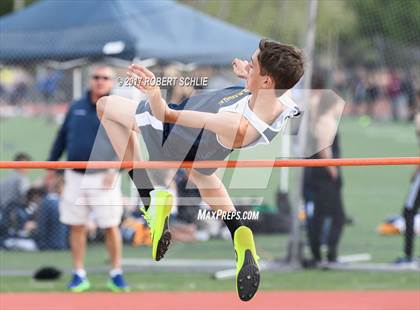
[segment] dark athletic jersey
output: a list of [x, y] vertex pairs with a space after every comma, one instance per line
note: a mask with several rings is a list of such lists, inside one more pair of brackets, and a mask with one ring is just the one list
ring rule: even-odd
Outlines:
[[[187, 127], [175, 124], [163, 123], [153, 116], [148, 101], [144, 100], [139, 103], [136, 113], [136, 122], [139, 127], [149, 153], [149, 160], [174, 160], [178, 161], [189, 160], [223, 160], [229, 155], [232, 149], [224, 146], [220, 143], [215, 133], [208, 130]], [[223, 111], [228, 111], [242, 114], [260, 134], [259, 138], [241, 149], [255, 146], [259, 144], [269, 144], [274, 138], [285, 126], [288, 119], [300, 115], [300, 111], [290, 98], [283, 95], [279, 100], [287, 107], [270, 126], [265, 123], [250, 109], [248, 104], [251, 94], [242, 87], [230, 87], [221, 90], [203, 93], [186, 99], [179, 104], [169, 104], [170, 108], [177, 110], [191, 110], [203, 112], [216, 113]], [[201, 173], [210, 174], [217, 169], [198, 169]]]

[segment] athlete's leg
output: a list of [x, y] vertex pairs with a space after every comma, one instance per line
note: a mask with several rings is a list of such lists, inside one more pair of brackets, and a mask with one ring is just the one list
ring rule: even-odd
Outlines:
[[[135, 115], [138, 104], [137, 102], [129, 99], [117, 96], [106, 96], [99, 99], [97, 103], [97, 111], [100, 119], [120, 160], [129, 161], [133, 161], [142, 160], [138, 140], [138, 134], [139, 130], [135, 120]], [[149, 195], [153, 189], [153, 185], [149, 175], [154, 171], [146, 171], [146, 169], [134, 169], [129, 171], [129, 175], [135, 185], [146, 210], [147, 210], [150, 202]], [[171, 169], [166, 171], [172, 175], [177, 171], [171, 173]]]
[[[195, 184], [199, 191], [201, 196], [202, 200], [206, 203], [215, 211], [220, 210], [224, 212], [235, 212], [236, 210], [230, 197], [222, 181], [218, 178], [216, 174], [206, 175], [200, 173], [195, 170], [189, 169], [189, 174], [191, 181]], [[224, 221], [230, 232], [233, 240], [234, 239], [235, 231], [241, 226], [243, 226], [241, 219], [232, 216], [232, 218], [224, 218]]]
[[192, 182], [196, 185], [200, 192], [201, 197], [214, 211], [220, 210], [230, 212], [235, 210], [234, 206], [225, 187], [220, 179], [218, 178], [216, 174], [206, 175], [200, 173], [193, 169], [190, 169], [190, 178]]
[[[122, 97], [114, 96], [107, 96], [99, 99], [97, 103], [97, 107], [98, 115], [119, 158], [124, 161], [136, 161], [141, 160], [140, 149], [137, 136], [137, 129], [135, 119], [135, 114], [139, 103]], [[152, 185], [147, 173], [144, 169], [133, 169], [129, 174], [137, 188], [140, 196], [145, 205], [144, 215], [152, 231], [152, 257], [156, 260], [160, 260], [163, 256], [168, 248], [171, 237], [169, 232], [167, 219], [170, 213], [172, 196], [168, 192], [157, 193], [155, 199], [156, 212], [147, 212], [149, 200], [144, 194], [152, 193]]]
[[[258, 264], [258, 258], [256, 251], [252, 231], [247, 227], [242, 225], [241, 219], [234, 216], [233, 218], [225, 219], [224, 220], [232, 235], [237, 261], [236, 267], [237, 271], [236, 276], [236, 287], [240, 299], [244, 301], [250, 300], [255, 294], [258, 288], [260, 279]], [[234, 212], [235, 208], [229, 196], [225, 187], [219, 178], [215, 174], [209, 175], [204, 175], [194, 170], [190, 170], [190, 175], [191, 179], [195, 184], [199, 190], [202, 198], [213, 210], [221, 210], [227, 212]]]
[[143, 205], [146, 211], [148, 210], [150, 203], [150, 193], [154, 188], [154, 187], [146, 169], [133, 169], [128, 172], [130, 178], [134, 184], [136, 188]]
[[96, 106], [98, 114], [102, 124], [105, 129], [115, 151], [120, 160], [127, 161], [135, 161], [141, 159], [139, 145], [137, 137], [137, 129], [135, 119], [135, 114], [138, 103], [135, 101], [125, 98], [117, 96], [104, 96], [99, 99]]

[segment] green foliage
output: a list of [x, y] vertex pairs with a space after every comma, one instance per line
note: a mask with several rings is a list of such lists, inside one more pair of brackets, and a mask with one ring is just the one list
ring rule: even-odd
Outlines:
[[307, 10], [305, 1], [276, 1], [272, 0], [262, 1], [205, 1], [201, 2], [185, 0], [187, 1], [181, 1], [217, 18], [223, 19], [233, 24], [252, 32], [257, 33], [262, 36], [295, 44], [302, 44], [302, 39], [306, 26], [306, 18]]
[[13, 1], [11, 0], [4, 0], [0, 2], [0, 16], [7, 14], [13, 11]]
[[328, 43], [328, 41], [337, 36], [346, 36], [352, 32], [356, 21], [357, 17], [353, 11], [348, 8], [345, 1], [324, 1], [319, 2], [318, 8], [317, 23], [317, 42], [318, 46], [322, 46]]
[[418, 54], [416, 51], [420, 44], [420, 5], [420, 1], [410, 0], [403, 1], [395, 0], [356, 0], [346, 2], [349, 9], [358, 17], [352, 31], [340, 39], [341, 48], [340, 55], [347, 65], [365, 65], [369, 64], [374, 65], [393, 65], [401, 67], [407, 67], [418, 60]]
[[[349, 1], [333, 0], [318, 0], [316, 46], [318, 55], [330, 57], [339, 57], [340, 62], [347, 65], [389, 64], [406, 65], [412, 62], [414, 50], [420, 45], [420, 0], [353, 0]], [[223, 19], [238, 26], [266, 37], [303, 46], [307, 31], [308, 1], [304, 0], [264, 1], [251, 0], [247, 1], [222, 0], [210, 1], [202, 1], [180, 0], [183, 2], [218, 18]], [[336, 55], [330, 55], [334, 51]]]
[[354, 10], [358, 17], [358, 21], [355, 32], [360, 35], [365, 37], [378, 36], [382, 36], [391, 40], [394, 40], [407, 45], [420, 45], [420, 1], [414, 0], [355, 0], [349, 2], [349, 6]]
[[[2, 16], [10, 13], [13, 12], [14, 6], [14, 0], [1, 0], [0, 3], [0, 16]], [[24, 0], [24, 5], [25, 7], [39, 0]]]
[[[374, 64], [396, 64], [402, 66], [408, 65], [416, 61], [416, 52], [420, 45], [420, 0], [318, 0], [318, 7], [316, 43], [317, 54], [330, 58], [335, 57], [342, 63], [349, 66]], [[236, 0], [178, 0], [181, 2], [213, 16], [260, 35], [284, 42], [303, 46], [308, 26], [308, 0], [248, 0], [244, 1]], [[0, 5], [0, 16], [9, 13], [13, 10], [13, 0], [1, 0]], [[26, 6], [39, 0], [24, 0]]]

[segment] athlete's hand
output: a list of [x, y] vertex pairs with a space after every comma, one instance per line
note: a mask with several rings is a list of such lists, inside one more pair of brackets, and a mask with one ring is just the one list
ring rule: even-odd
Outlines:
[[141, 91], [147, 95], [151, 110], [153, 115], [158, 119], [163, 122], [164, 122], [166, 118], [167, 108], [166, 102], [162, 99], [159, 85], [158, 85], [154, 74], [143, 66], [137, 64], [133, 64], [128, 67], [129, 71], [128, 70], [127, 74], [132, 77], [135, 82], [133, 86], [134, 86]]
[[249, 65], [248, 61], [235, 58], [232, 62], [233, 70], [234, 72], [239, 78], [246, 79], [248, 78], [249, 70]]
[[137, 64], [133, 64], [128, 67], [129, 72], [128, 70], [127, 74], [134, 80], [133, 86], [135, 87], [147, 95], [150, 96], [160, 91], [159, 85], [157, 85], [155, 75], [149, 70], [145, 67], [141, 65]]

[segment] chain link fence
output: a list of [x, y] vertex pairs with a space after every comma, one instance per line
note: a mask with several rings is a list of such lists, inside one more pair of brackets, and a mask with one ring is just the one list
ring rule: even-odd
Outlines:
[[[324, 78], [327, 88], [333, 90], [348, 103], [344, 112], [347, 121], [344, 125], [344, 155], [360, 156], [366, 152], [367, 156], [392, 156], [393, 149], [386, 146], [387, 142], [371, 137], [381, 135], [380, 128], [366, 129], [375, 121], [411, 121], [416, 111], [416, 93], [420, 88], [418, 27], [405, 24], [405, 18], [413, 18], [401, 7], [415, 2], [392, 1], [389, 10], [382, 9], [383, 17], [379, 18], [372, 7], [381, 6], [378, 1], [365, 1], [374, 4], [367, 10], [362, 9], [362, 1], [356, 1], [360, 6], [356, 8], [344, 1], [319, 1], [318, 19], [314, 63], [314, 80]], [[0, 63], [0, 160], [13, 160], [19, 152], [34, 160], [45, 160], [71, 102], [87, 90], [90, 67], [98, 63], [112, 65], [118, 75], [124, 75], [127, 61], [105, 58], [100, 60], [83, 58], [73, 62], [26, 60], [16, 60]], [[48, 250], [68, 250], [68, 227], [59, 222], [60, 187], [63, 181], [62, 175], [57, 174], [51, 184], [46, 184], [44, 171], [34, 170], [4, 171], [0, 172], [0, 244], [3, 250], [43, 251]], [[261, 35], [303, 47], [307, 31], [307, 1], [181, 1], [191, 6]], [[345, 252], [368, 250], [369, 246], [376, 246], [378, 261], [390, 260], [388, 243], [375, 237], [375, 225], [389, 214], [399, 213], [398, 204], [405, 192], [401, 187], [409, 170], [382, 170], [368, 181], [384, 183], [373, 190], [379, 196], [383, 193], [378, 187], [393, 187], [392, 191], [385, 193], [387, 204], [376, 216], [365, 216], [364, 209], [356, 207], [369, 200], [363, 171], [345, 172], [345, 182], [344, 197], [349, 203], [347, 223], [356, 222], [358, 226], [349, 229], [355, 237], [345, 237], [344, 246]], [[248, 225], [257, 233], [288, 233], [290, 229], [290, 208], [287, 195], [279, 195], [280, 171], [272, 171], [268, 187], [255, 192], [255, 196], [265, 198], [263, 203], [251, 199], [239, 203], [242, 211], [259, 211], [259, 220], [249, 220]], [[198, 199], [195, 209], [179, 206], [177, 213], [178, 227], [174, 226], [179, 241], [186, 242], [229, 238], [229, 233], [220, 221], [197, 221], [198, 211], [205, 208]], [[120, 228], [125, 244], [132, 246], [150, 246], [150, 232], [137, 208], [136, 193], [125, 173], [122, 182], [125, 210]], [[177, 74], [187, 76], [195, 74], [209, 77], [210, 89], [238, 82], [232, 74], [230, 66], [221, 67], [163, 63], [151, 61], [154, 72], [163, 75]], [[415, 147], [408, 129], [395, 124], [399, 135], [392, 142], [400, 156], [414, 155]], [[284, 239], [268, 239], [261, 246], [264, 258], [272, 259], [285, 254]], [[87, 225], [91, 244], [103, 243], [103, 232], [96, 226], [94, 214]], [[17, 264], [9, 257], [2, 268], [34, 267], [35, 262], [28, 261]], [[186, 97], [192, 90], [167, 89], [166, 96]], [[241, 182], [258, 182], [256, 174], [242, 177]], [[398, 25], [399, 30], [390, 34], [385, 21]], [[185, 179], [179, 174], [177, 182], [181, 192], [185, 187]], [[202, 251], [202, 257], [212, 257], [211, 249]], [[115, 93], [128, 94], [127, 89], [116, 87]], [[377, 141], [381, 146], [376, 150], [367, 144]], [[397, 253], [399, 244], [394, 240], [391, 247]], [[263, 149], [256, 158], [268, 158]], [[384, 126], [385, 134], [391, 134], [391, 127]], [[389, 171], [396, 173], [396, 181], [388, 175]], [[227, 181], [232, 181], [228, 171], [224, 175]], [[381, 203], [369, 202], [369, 209]], [[366, 234], [371, 234], [364, 242], [360, 240]], [[361, 139], [366, 137], [369, 142], [363, 143]], [[303, 223], [306, 215], [300, 214]], [[57, 42], [45, 42], [52, 45]], [[216, 249], [224, 247], [216, 245]]]

